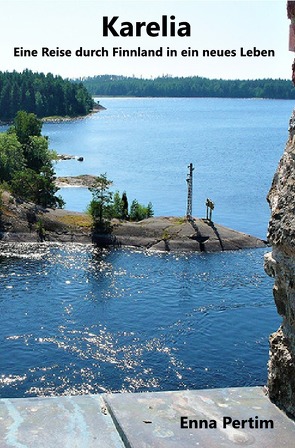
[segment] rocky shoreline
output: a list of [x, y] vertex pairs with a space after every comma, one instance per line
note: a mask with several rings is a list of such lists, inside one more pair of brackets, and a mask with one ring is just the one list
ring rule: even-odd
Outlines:
[[[75, 117], [69, 116], [52, 116], [40, 118], [43, 123], [55, 123], [70, 122], [78, 120], [82, 120], [98, 112], [106, 109], [105, 107], [99, 104], [95, 104], [94, 109], [88, 113], [90, 114], [85, 115], [73, 116]], [[6, 121], [0, 120], [0, 125], [9, 125], [13, 124], [13, 120], [8, 120]]]
[[135, 222], [113, 223], [113, 234], [121, 246], [142, 247], [150, 250], [165, 251], [214, 252], [252, 248], [265, 247], [267, 243], [255, 237], [228, 228], [204, 219], [194, 219], [189, 221], [183, 218], [175, 217], [152, 217], [139, 222]]
[[[90, 188], [95, 182], [96, 176], [86, 174], [82, 174], [82, 175], [75, 176], [71, 176], [57, 177], [55, 181], [55, 184], [58, 188], [71, 187]], [[75, 159], [77, 159], [77, 157], [75, 156], [68, 156]], [[66, 159], [61, 159], [64, 160]]]
[[260, 239], [222, 226], [204, 219], [196, 219], [189, 221], [185, 218], [173, 217], [154, 217], [138, 222], [125, 222], [117, 220], [112, 220], [111, 232], [102, 234], [93, 233], [90, 218], [87, 214], [57, 209], [44, 209], [31, 203], [17, 202], [8, 193], [4, 193], [2, 199], [3, 203], [0, 221], [0, 236], [1, 242], [28, 242], [95, 243], [103, 246], [124, 247], [133, 247], [158, 251], [220, 252], [230, 250], [265, 247], [268, 243]]
[[69, 116], [57, 116], [45, 117], [40, 120], [44, 123], [54, 123], [69, 122], [78, 120], [82, 120], [98, 112], [106, 109], [105, 107], [101, 105], [96, 103], [92, 111], [88, 112], [90, 113], [86, 115], [81, 115], [73, 117]]

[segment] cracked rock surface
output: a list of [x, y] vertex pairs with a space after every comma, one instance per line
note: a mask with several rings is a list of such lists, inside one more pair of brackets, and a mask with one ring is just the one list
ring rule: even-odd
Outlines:
[[290, 120], [289, 137], [285, 150], [275, 174], [271, 188], [267, 198], [271, 209], [271, 216], [269, 224], [268, 239], [272, 246], [272, 252], [265, 255], [265, 269], [267, 273], [275, 278], [273, 293], [275, 302], [278, 312], [283, 318], [282, 324], [278, 331], [270, 336], [270, 354], [268, 378], [269, 395], [272, 400], [286, 412], [295, 418], [295, 110]]

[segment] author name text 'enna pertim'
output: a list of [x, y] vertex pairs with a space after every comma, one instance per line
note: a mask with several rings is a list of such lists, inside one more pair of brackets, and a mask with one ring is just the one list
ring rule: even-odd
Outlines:
[[223, 429], [233, 428], [236, 429], [274, 429], [274, 421], [270, 419], [268, 420], [261, 419], [257, 416], [246, 419], [234, 419], [229, 416], [224, 416], [220, 422], [217, 422], [217, 420], [211, 419], [199, 419], [199, 420], [187, 417], [188, 416], [180, 416], [180, 429], [216, 429], [219, 427]]

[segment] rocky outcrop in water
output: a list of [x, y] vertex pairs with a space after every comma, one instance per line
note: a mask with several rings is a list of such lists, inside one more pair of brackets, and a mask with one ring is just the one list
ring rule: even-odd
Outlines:
[[219, 252], [229, 250], [265, 247], [266, 242], [247, 234], [233, 230], [204, 219], [193, 219], [189, 221], [185, 218], [173, 217], [154, 217], [138, 222], [130, 222], [113, 219], [108, 233], [99, 233], [92, 230], [92, 220], [88, 214], [57, 209], [45, 209], [32, 203], [28, 203], [13, 197], [6, 191], [0, 196], [0, 253], [1, 251], [1, 242], [34, 242], [42, 241], [67, 243], [65, 242], [93, 243], [109, 246], [126, 246], [161, 251]]
[[268, 381], [270, 399], [295, 418], [295, 110], [290, 120], [289, 137], [286, 148], [274, 177], [268, 198], [271, 209], [271, 215], [268, 238], [273, 247], [272, 252], [265, 256], [265, 269], [267, 273], [275, 278], [273, 293], [275, 302], [278, 312], [283, 318], [282, 324], [278, 331], [270, 336], [270, 355]]

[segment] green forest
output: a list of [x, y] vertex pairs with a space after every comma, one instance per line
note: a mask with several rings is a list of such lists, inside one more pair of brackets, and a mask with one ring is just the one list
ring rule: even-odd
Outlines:
[[278, 79], [234, 80], [211, 79], [200, 77], [173, 77], [165, 76], [152, 79], [148, 79], [110, 75], [101, 75], [93, 77], [84, 78], [83, 81], [64, 79], [60, 76], [55, 76], [52, 74], [36, 73], [26, 69], [22, 73], [14, 72], [0, 72], [0, 121], [4, 122], [11, 121], [20, 109], [35, 114], [39, 118], [55, 116], [72, 117], [87, 115], [93, 108], [94, 104], [92, 96], [120, 96], [151, 97], [199, 97], [252, 98], [295, 99], [295, 90], [290, 80]]
[[42, 127], [42, 123], [35, 114], [23, 111], [19, 111], [14, 118], [13, 125], [5, 132], [0, 133], [0, 192], [5, 190], [10, 192], [15, 196], [27, 200], [44, 207], [61, 207], [65, 204], [62, 198], [55, 195], [58, 189], [55, 185], [55, 175], [53, 167], [53, 160], [56, 154], [48, 149], [48, 138], [41, 135]]
[[52, 74], [34, 73], [30, 70], [26, 70], [21, 73], [15, 71], [11, 72], [0, 72], [0, 121], [8, 121], [13, 119], [18, 111], [21, 110], [36, 114], [39, 118], [51, 116], [67, 116], [71, 117], [89, 114], [93, 107], [93, 101], [91, 96], [81, 82], [74, 82]]
[[280, 99], [295, 99], [295, 90], [291, 81], [280, 79], [235, 80], [210, 79], [196, 76], [192, 77], [172, 77], [166, 76], [153, 79], [142, 79], [133, 77], [129, 77], [110, 75], [100, 75], [100, 76], [84, 78], [83, 83], [91, 95], [102, 96], [125, 96], [148, 97], [210, 97], [233, 98], [257, 98]]

